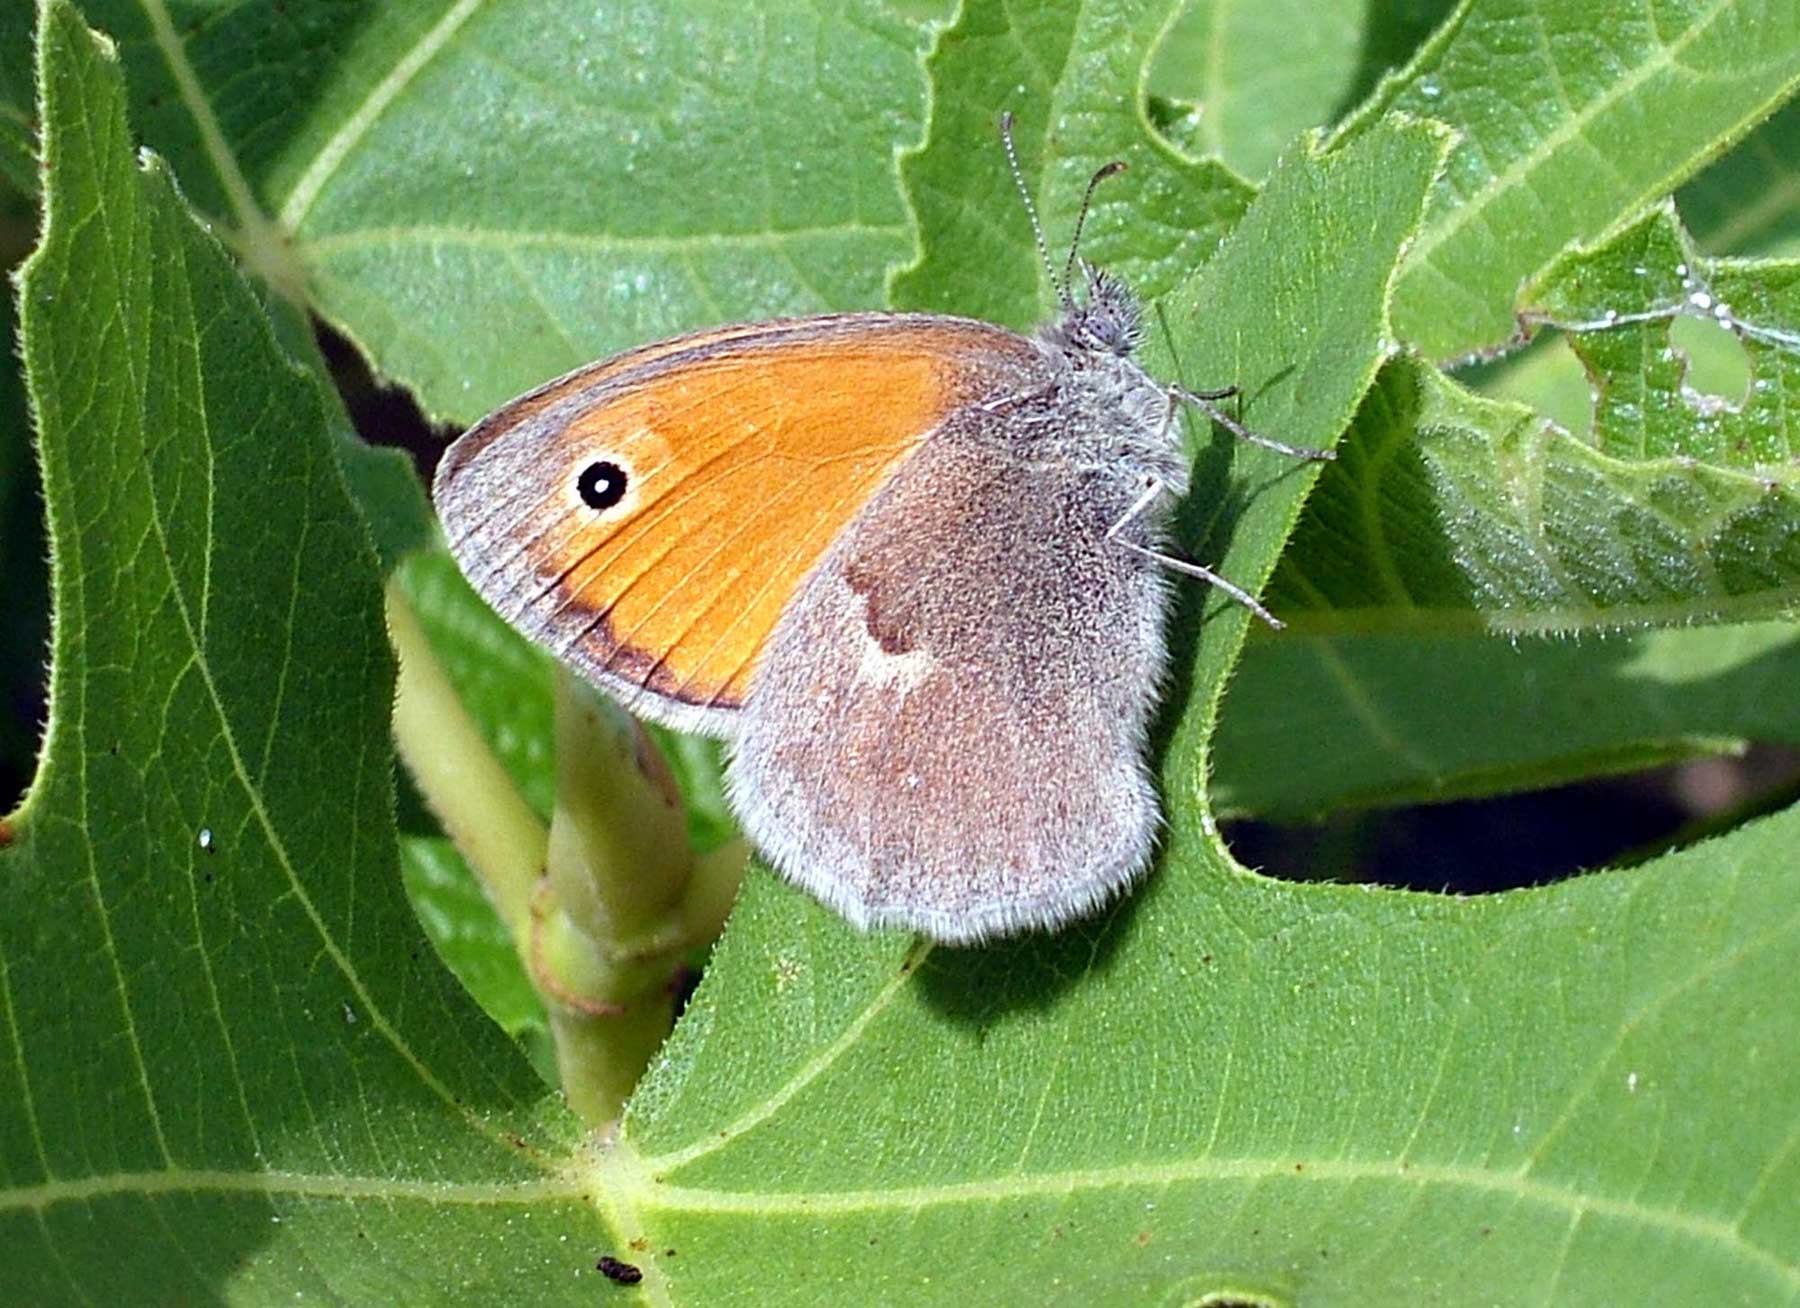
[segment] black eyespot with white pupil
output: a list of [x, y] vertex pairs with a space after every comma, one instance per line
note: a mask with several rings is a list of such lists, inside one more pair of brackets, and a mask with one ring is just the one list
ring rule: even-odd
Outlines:
[[577, 489], [582, 500], [592, 511], [601, 512], [618, 505], [626, 494], [627, 476], [625, 469], [615, 462], [608, 460], [598, 460], [584, 467], [578, 478]]

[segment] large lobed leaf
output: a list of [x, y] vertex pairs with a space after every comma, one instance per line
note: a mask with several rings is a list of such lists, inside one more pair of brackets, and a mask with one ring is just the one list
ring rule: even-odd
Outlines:
[[[1186, 789], [1200, 758], [1208, 701], [1230, 656], [1230, 624], [1207, 624], [1187, 691], [1191, 717], [1170, 748], [1174, 833], [1155, 882], [1109, 919], [1055, 938], [982, 951], [922, 951], [890, 938], [866, 946], [821, 910], [765, 880], [753, 883], [687, 1020], [634, 1105], [621, 1146], [603, 1164], [622, 1226], [659, 1250], [652, 1273], [673, 1298], [731, 1299], [747, 1277], [823, 1300], [853, 1294], [865, 1302], [1200, 1302], [1208, 1295], [1331, 1303], [1457, 1296], [1469, 1284], [1490, 1302], [1792, 1293], [1792, 1214], [1771, 1188], [1791, 1124], [1776, 1113], [1743, 1130], [1742, 1077], [1793, 1078], [1775, 1048], [1793, 1033], [1759, 998], [1795, 960], [1795, 916], [1784, 907], [1791, 816], [1632, 876], [1599, 876], [1537, 893], [1471, 902], [1327, 887], [1284, 887], [1223, 871], [1218, 848]], [[1360, 160], [1290, 160], [1205, 279], [1206, 320], [1170, 313], [1177, 357], [1242, 368], [1281, 434], [1307, 439], [1304, 405], [1353, 347], [1355, 258], [1268, 268], [1268, 230], [1303, 231], [1296, 248], [1371, 251], [1344, 241], [1364, 187], [1400, 186], [1403, 133]], [[1265, 528], [1230, 504], [1232, 563], [1254, 569]], [[1290, 490], [1262, 482], [1253, 504], [1278, 520]], [[1265, 350], [1295, 369], [1266, 391]], [[1378, 311], [1360, 357], [1378, 358]]]
[[424, 946], [398, 884], [387, 724], [393, 686], [376, 559], [342, 481], [317, 387], [278, 350], [263, 311], [217, 244], [194, 224], [156, 157], [133, 158], [117, 64], [65, 3], [46, 9], [41, 53], [47, 232], [23, 279], [23, 329], [54, 550], [54, 701], [43, 767], [0, 852], [0, 975], [7, 1033], [0, 1047], [0, 1208], [9, 1302], [196, 1303], [322, 1295], [354, 1301], [513, 1302], [518, 1279], [561, 1265], [549, 1283], [573, 1302], [584, 1253], [557, 1240], [582, 1207], [554, 1167], [572, 1132], [517, 1053], [476, 1011]]
[[1185, 868], [1166, 868], [1147, 903], [1053, 941], [978, 952], [844, 949], [835, 922], [757, 887], [719, 950], [698, 1016], [678, 1031], [664, 1068], [639, 1097], [625, 1143], [602, 1167], [622, 1224], [661, 1251], [655, 1267], [672, 1302], [1046, 1303], [1767, 1303], [1800, 1293], [1793, 1107], [1800, 1090], [1791, 1005], [1776, 1004], [1800, 961], [1792, 812], [1631, 873], [1592, 876], [1539, 891], [1469, 900], [1236, 878], [1199, 890]]

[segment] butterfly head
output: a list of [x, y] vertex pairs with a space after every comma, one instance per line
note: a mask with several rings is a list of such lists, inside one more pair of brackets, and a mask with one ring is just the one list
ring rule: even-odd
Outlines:
[[1136, 296], [1125, 283], [1105, 271], [1083, 263], [1085, 294], [1080, 301], [1066, 304], [1062, 316], [1041, 333], [1048, 342], [1079, 353], [1126, 357], [1133, 353], [1142, 340], [1142, 310]]

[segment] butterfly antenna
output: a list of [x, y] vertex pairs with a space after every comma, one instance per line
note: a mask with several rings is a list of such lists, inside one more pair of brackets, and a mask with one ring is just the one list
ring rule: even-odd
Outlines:
[[1043, 267], [1057, 291], [1059, 299], [1065, 310], [1073, 307], [1066, 275], [1059, 283], [1035, 207], [1018, 161], [1013, 136], [1014, 116], [1010, 110], [1002, 113], [1000, 123], [1001, 138], [1011, 172], [1026, 211]]
[[1103, 166], [1091, 178], [1085, 193], [1077, 218], [1063, 275], [1064, 299], [1067, 305], [1068, 297], [1066, 289], [1070, 284], [1074, 273], [1081, 236], [1095, 191], [1102, 181], [1127, 169], [1126, 162], [1116, 160]]

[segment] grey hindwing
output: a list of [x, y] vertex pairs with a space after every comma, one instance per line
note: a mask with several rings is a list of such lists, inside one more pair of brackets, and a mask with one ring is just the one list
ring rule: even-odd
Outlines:
[[[860, 925], [906, 926], [945, 940], [970, 940], [1069, 920], [1109, 897], [1142, 869], [1153, 841], [1157, 807], [1142, 755], [1163, 662], [1168, 583], [1159, 569], [1106, 536], [1145, 488], [1140, 469], [1020, 458], [1018, 444], [993, 439], [980, 413], [967, 413], [920, 449], [843, 532], [794, 596], [771, 637], [748, 697], [729, 779], [748, 834], [777, 867]], [[1133, 530], [1144, 544], [1155, 538], [1160, 509]]]

